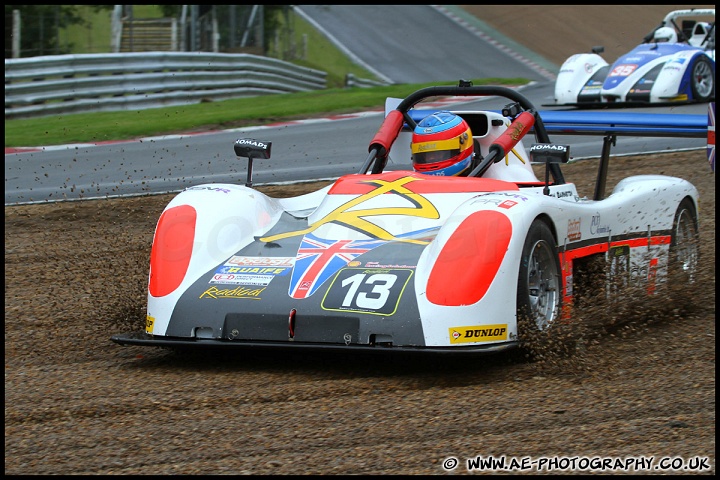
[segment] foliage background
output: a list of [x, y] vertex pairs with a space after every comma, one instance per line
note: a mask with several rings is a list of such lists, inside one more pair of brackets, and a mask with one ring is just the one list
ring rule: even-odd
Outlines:
[[[5, 58], [12, 58], [12, 11], [19, 10], [21, 17], [21, 58], [44, 55], [103, 53], [111, 53], [111, 16], [114, 5], [5, 5]], [[374, 74], [355, 64], [313, 27], [294, 12], [290, 5], [264, 5], [262, 9], [264, 21], [262, 29], [263, 35], [262, 45], [249, 49], [248, 53], [258, 53], [308, 67], [328, 72], [328, 88], [344, 86], [346, 75], [352, 74], [357, 77], [377, 80]], [[182, 5], [133, 5], [132, 10], [133, 19], [148, 19], [170, 17], [180, 18]], [[239, 14], [236, 36], [241, 37], [252, 5], [237, 6]], [[221, 31], [221, 39], [227, 36], [227, 24], [221, 21], [227, 17], [228, 5], [217, 5], [216, 11]], [[231, 47], [221, 41], [220, 51], [227, 50], [237, 53], [240, 49]]]

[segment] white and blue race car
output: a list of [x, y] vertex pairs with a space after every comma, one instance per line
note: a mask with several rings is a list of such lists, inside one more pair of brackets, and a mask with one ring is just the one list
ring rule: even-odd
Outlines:
[[591, 53], [576, 54], [568, 58], [561, 67], [556, 80], [554, 92], [554, 105], [581, 106], [622, 106], [656, 104], [693, 103], [704, 103], [715, 99], [715, 9], [688, 9], [671, 11], [657, 27], [644, 38], [642, 43], [610, 65], [600, 54], [605, 50], [602, 46], [594, 47]]
[[[456, 86], [435, 86], [415, 91], [389, 108], [366, 153], [359, 158], [358, 169], [313, 192], [290, 198], [273, 198], [252, 187], [252, 162], [270, 158], [272, 142], [244, 137], [234, 143], [235, 155], [249, 159], [247, 184], [206, 184], [189, 187], [171, 200], [158, 220], [150, 255], [145, 330], [114, 335], [110, 338], [118, 344], [177, 348], [211, 347], [238, 349], [327, 349], [345, 352], [495, 352], [521, 345], [523, 324], [537, 332], [572, 320], [579, 292], [601, 282], [595, 289], [611, 296], [627, 295], [631, 285], [650, 297], [663, 288], [676, 273], [681, 282], [692, 282], [698, 262], [698, 189], [685, 179], [655, 174], [630, 176], [605, 193], [610, 149], [617, 135], [661, 136], [705, 136], [708, 128], [702, 115], [698, 125], [688, 121], [696, 116], [615, 113], [611, 119], [599, 112], [548, 112], [542, 115], [520, 92], [506, 87], [478, 86], [462, 81]], [[466, 177], [444, 177], [403, 170], [387, 170], [388, 160], [410, 155], [410, 136], [420, 120], [437, 110], [422, 107], [437, 97], [479, 97], [500, 96], [510, 102], [500, 111], [452, 111], [468, 122], [477, 153], [472, 171]], [[550, 141], [549, 133], [605, 136], [593, 198], [579, 195], [576, 185], [566, 179], [560, 167], [570, 159], [570, 146]], [[545, 166], [537, 178], [531, 163]]]

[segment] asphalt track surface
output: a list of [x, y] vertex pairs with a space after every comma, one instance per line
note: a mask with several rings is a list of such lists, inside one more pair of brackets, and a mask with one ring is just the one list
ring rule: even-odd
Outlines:
[[[235, 157], [231, 147], [238, 137], [252, 137], [273, 142], [273, 158], [254, 164], [254, 183], [261, 185], [334, 178], [356, 171], [365, 159], [368, 143], [381, 123], [382, 105], [374, 111], [227, 130], [141, 138], [136, 140], [5, 150], [5, 205], [177, 192], [189, 186], [204, 183], [246, 182], [246, 162]], [[430, 6], [318, 6], [304, 5], [300, 9], [347, 51], [351, 48], [363, 63], [377, 62], [375, 70], [393, 67], [415, 74], [416, 81], [438, 80], [451, 70], [453, 83], [463, 77], [486, 76], [523, 76], [535, 79], [535, 83], [523, 89], [523, 93], [538, 107], [552, 98], [551, 62], [529, 51], [491, 27], [457, 8]], [[619, 141], [613, 152], [627, 154], [703, 148], [706, 143], [701, 139], [625, 137]], [[600, 137], [562, 138], [572, 143], [575, 158], [598, 156], [601, 150]], [[431, 45], [473, 45], [458, 51], [458, 56], [449, 55], [433, 58]], [[462, 108], [499, 109], [505, 102], [489, 100], [468, 104]], [[707, 113], [704, 105], [673, 107], [676, 113]], [[383, 35], [370, 31], [376, 23], [387, 27], [388, 21], [397, 27], [387, 29]], [[397, 163], [392, 168], [410, 168], [409, 163]], [[433, 64], [433, 69], [419, 69], [418, 65]], [[371, 53], [383, 50], [385, 56]], [[428, 56], [419, 55], [428, 49]], [[413, 39], [406, 38], [412, 31]]]

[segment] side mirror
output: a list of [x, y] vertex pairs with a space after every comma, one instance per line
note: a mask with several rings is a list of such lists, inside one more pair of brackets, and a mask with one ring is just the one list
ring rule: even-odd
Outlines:
[[239, 157], [248, 157], [248, 169], [246, 185], [249, 188], [252, 184], [252, 166], [254, 158], [269, 159], [271, 156], [271, 142], [264, 142], [249, 138], [235, 140], [234, 149], [235, 154]]
[[271, 142], [265, 142], [247, 138], [235, 140], [234, 151], [237, 157], [256, 158], [269, 159], [271, 155]]
[[531, 163], [568, 163], [570, 156], [569, 152], [570, 146], [568, 145], [546, 144], [532, 144], [529, 154]]
[[545, 163], [545, 186], [543, 190], [544, 195], [549, 195], [549, 169], [550, 171], [549, 164], [566, 163], [569, 161], [569, 145], [545, 144], [533, 144], [530, 149], [529, 155], [531, 163]]

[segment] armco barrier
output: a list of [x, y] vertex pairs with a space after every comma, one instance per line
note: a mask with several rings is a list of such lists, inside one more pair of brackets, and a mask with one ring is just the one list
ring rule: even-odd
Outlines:
[[198, 103], [202, 101], [325, 89], [327, 85], [327, 73], [269, 57], [247, 54], [228, 54], [197, 52], [145, 52], [137, 53], [88, 54], [45, 56], [5, 60], [5, 119], [14, 119], [35, 117], [53, 114], [129, 110]]

